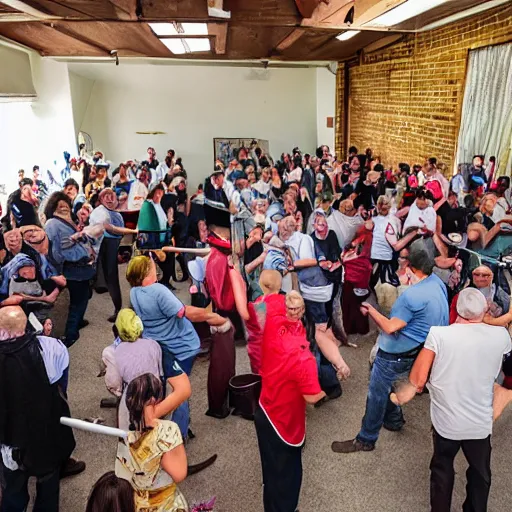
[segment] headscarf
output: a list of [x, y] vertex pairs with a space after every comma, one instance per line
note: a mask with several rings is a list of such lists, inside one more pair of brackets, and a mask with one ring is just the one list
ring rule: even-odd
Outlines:
[[134, 342], [141, 337], [143, 330], [143, 325], [141, 320], [132, 309], [124, 308], [118, 313], [115, 325], [118, 331], [120, 339], [125, 342]]

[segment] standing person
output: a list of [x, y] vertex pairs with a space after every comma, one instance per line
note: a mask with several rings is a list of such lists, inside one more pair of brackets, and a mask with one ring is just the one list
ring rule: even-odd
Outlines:
[[461, 447], [469, 466], [467, 473], [467, 495], [463, 507], [463, 511], [486, 512], [491, 482], [491, 438], [493, 419], [493, 397], [501, 388], [494, 383], [501, 369], [504, 354], [510, 353], [512, 347], [510, 337], [505, 328], [488, 325], [482, 322], [489, 306], [485, 296], [473, 287], [460, 292], [457, 304], [457, 322], [449, 326], [432, 326], [424, 346], [412, 368], [408, 383], [400, 388], [391, 398], [397, 404], [402, 405], [410, 400], [427, 385], [430, 394], [434, 452], [430, 466], [431, 474], [430, 484], [431, 512], [450, 512], [454, 479], [454, 460]]
[[9, 212], [12, 216], [14, 222], [12, 223], [13, 227], [19, 227], [27, 225], [41, 225], [39, 219], [36, 208], [39, 205], [38, 200], [32, 189], [33, 185], [33, 181], [29, 178], [25, 178], [19, 182], [20, 188], [20, 195], [14, 199], [10, 205]]
[[[191, 322], [206, 322], [213, 326], [222, 326], [226, 325], [226, 319], [214, 313], [209, 313], [206, 309], [184, 305], [168, 288], [157, 282], [156, 267], [152, 258], [145, 256], [137, 256], [131, 260], [128, 266], [126, 276], [132, 288], [130, 292], [130, 299], [137, 316], [141, 319], [144, 326], [144, 337], [152, 339], [158, 342], [162, 348], [164, 377], [166, 380], [183, 372], [190, 376], [195, 358], [200, 348], [200, 340]], [[182, 410], [177, 409], [175, 414], [181, 415], [183, 420], [174, 419], [179, 424], [183, 436], [187, 437], [189, 420], [188, 402], [182, 403]]]
[[374, 320], [381, 332], [378, 338], [378, 350], [371, 373], [365, 413], [360, 431], [355, 439], [332, 443], [332, 451], [339, 453], [350, 453], [360, 451], [370, 451], [374, 449], [382, 426], [393, 431], [400, 431], [405, 421], [400, 407], [390, 402], [389, 397], [394, 382], [408, 375], [416, 357], [421, 350], [431, 327], [448, 325], [448, 306], [446, 286], [433, 272], [434, 263], [430, 255], [421, 245], [412, 244], [409, 256], [409, 261], [411, 269], [420, 281], [406, 289], [393, 305], [389, 320], [368, 303], [362, 303], [361, 312]]
[[122, 236], [126, 234], [136, 234], [137, 230], [125, 228], [123, 218], [120, 213], [115, 211], [118, 204], [117, 196], [112, 188], [105, 188], [100, 193], [98, 198], [100, 205], [94, 209], [89, 218], [90, 225], [102, 225], [105, 229], [103, 238], [101, 242], [98, 258], [98, 274], [100, 267], [102, 272], [111, 298], [114, 306], [114, 313], [107, 320], [112, 323], [115, 322], [118, 313], [121, 309], [122, 305], [122, 298], [119, 280], [118, 261], [118, 252]]
[[48, 195], [48, 188], [46, 184], [43, 180], [39, 179], [40, 177], [40, 169], [38, 165], [33, 166], [33, 189], [34, 193], [40, 202]]
[[45, 223], [45, 228], [50, 244], [49, 258], [61, 275], [65, 276], [70, 296], [70, 301], [65, 333], [65, 343], [68, 348], [79, 339], [79, 329], [84, 319], [90, 296], [90, 282], [94, 277], [96, 272], [95, 257], [92, 240], [86, 235], [79, 232], [71, 217], [71, 200], [64, 192], [56, 192], [48, 199], [47, 210], [51, 218]]
[[[153, 247], [161, 247], [168, 240], [167, 231], [169, 227], [169, 221], [173, 216], [174, 211], [170, 208], [166, 214], [162, 205], [162, 199], [165, 193], [165, 188], [162, 183], [158, 183], [150, 191], [140, 210], [137, 229], [144, 232], [148, 232], [147, 236]], [[174, 263], [174, 254], [167, 254], [165, 260], [161, 261], [157, 261], [163, 273], [161, 283], [173, 291], [175, 289], [170, 282], [172, 276], [175, 272]]]
[[306, 432], [306, 404], [314, 404], [325, 396], [319, 385], [316, 361], [309, 349], [309, 345], [301, 319], [305, 311], [304, 301], [298, 292], [291, 291], [286, 297], [286, 316], [282, 313], [267, 318], [263, 338], [261, 374], [262, 378], [262, 387], [259, 404], [255, 414], [255, 424], [262, 467], [263, 481], [263, 500], [265, 512], [293, 512], [297, 509], [302, 481], [302, 453]]
[[2, 393], [0, 413], [0, 446], [1, 450], [0, 467], [2, 471], [2, 501], [0, 507], [1, 512], [23, 512], [27, 509], [29, 501], [28, 483], [30, 477], [37, 477], [34, 511], [59, 511], [59, 493], [61, 472], [69, 459], [77, 470], [74, 475], [85, 470], [85, 464], [69, 458], [75, 446], [72, 430], [60, 424], [60, 416], [70, 416], [68, 404], [64, 399], [69, 361], [69, 356], [65, 347], [57, 339], [36, 336], [32, 333], [27, 333], [27, 317], [19, 306], [9, 306], [0, 309], [0, 389]]

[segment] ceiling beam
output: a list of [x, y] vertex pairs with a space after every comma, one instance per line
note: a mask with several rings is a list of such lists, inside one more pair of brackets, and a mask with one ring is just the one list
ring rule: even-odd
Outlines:
[[301, 28], [297, 28], [291, 32], [281, 41], [280, 41], [276, 47], [276, 51], [280, 52], [284, 51], [290, 47], [299, 39], [300, 39], [305, 32], [305, 30]]
[[[348, 12], [354, 3], [354, 0], [295, 0], [298, 8], [301, 13], [310, 13], [310, 17], [304, 17], [301, 23], [301, 27], [317, 28], [320, 23], [324, 26], [320, 28], [331, 28], [331, 24], [343, 24]], [[275, 49], [278, 52], [285, 51], [299, 40], [305, 32], [303, 28], [296, 28], [277, 45]]]
[[208, 22], [208, 34], [214, 36], [215, 36], [215, 44], [214, 49], [216, 54], [220, 55], [224, 55], [226, 52], [227, 43], [228, 23], [212, 23]]
[[295, 0], [296, 5], [299, 11], [303, 18], [310, 18], [313, 14], [315, 10], [321, 2], [322, 3], [329, 4], [331, 0]]
[[126, 20], [137, 20], [137, 0], [108, 0], [114, 7], [117, 15], [119, 19]]
[[403, 3], [408, 0], [355, 0], [354, 11], [354, 25], [361, 25], [371, 20], [372, 20]]
[[110, 57], [112, 48], [108, 48], [98, 42], [71, 30], [56, 23], [44, 24], [48, 26], [61, 33], [78, 41], [82, 44], [86, 45], [92, 48], [96, 51], [101, 51]]

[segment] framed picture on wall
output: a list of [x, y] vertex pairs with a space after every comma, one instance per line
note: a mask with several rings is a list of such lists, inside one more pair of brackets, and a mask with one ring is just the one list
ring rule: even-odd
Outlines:
[[233, 158], [237, 158], [239, 148], [244, 147], [250, 150], [260, 147], [265, 154], [269, 154], [269, 144], [268, 140], [253, 138], [214, 138], [214, 162], [220, 160], [226, 168]]

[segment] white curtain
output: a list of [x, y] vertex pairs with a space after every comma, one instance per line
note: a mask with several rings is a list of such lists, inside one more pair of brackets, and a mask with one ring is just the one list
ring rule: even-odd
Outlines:
[[486, 162], [491, 155], [496, 157], [497, 175], [511, 175], [512, 150], [512, 44], [503, 44], [470, 51], [458, 144], [457, 157], [457, 164], [467, 164], [471, 163], [473, 155], [484, 154]]

